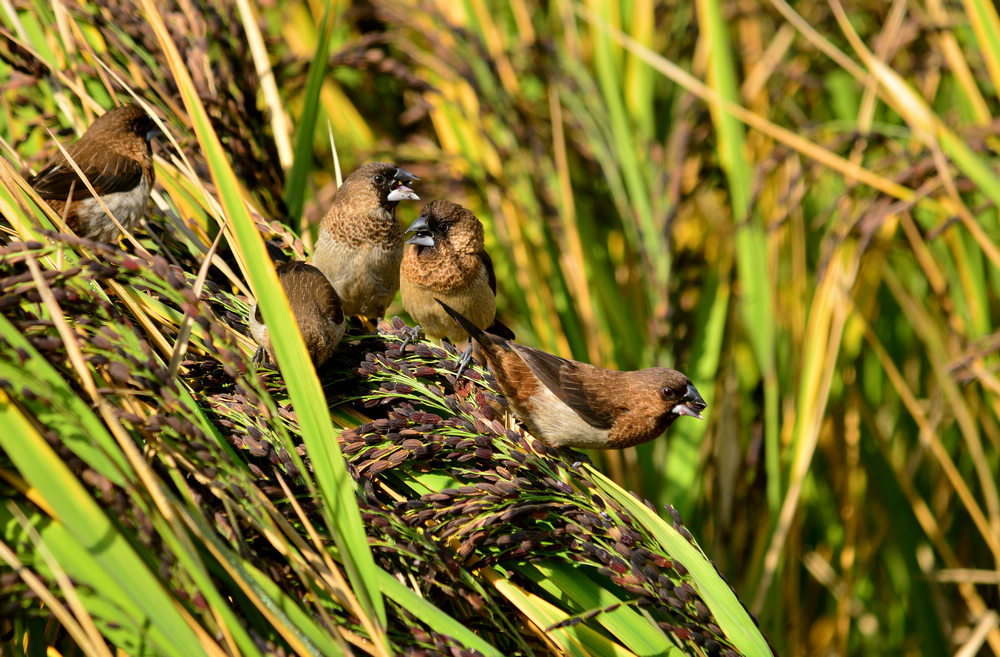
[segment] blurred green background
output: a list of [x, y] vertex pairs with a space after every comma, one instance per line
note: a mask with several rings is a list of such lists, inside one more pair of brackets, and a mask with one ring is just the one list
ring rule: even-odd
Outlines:
[[[444, 197], [468, 206], [483, 220], [499, 283], [498, 313], [525, 344], [613, 368], [672, 366], [689, 374], [709, 404], [705, 422], [680, 421], [660, 440], [619, 453], [593, 455], [599, 469], [660, 508], [670, 503], [752, 612], [780, 655], [1000, 654], [998, 602], [1000, 551], [998, 317], [1000, 19], [990, 0], [827, 3], [741, 0], [488, 2], [484, 0], [344, 3], [240, 1], [198, 14], [181, 3], [164, 14], [238, 176], [264, 216], [288, 224], [309, 244], [336, 188], [331, 134], [344, 174], [367, 160], [390, 159], [419, 175], [421, 199]], [[84, 6], [145, 99], [183, 116], [177, 91], [156, 74], [153, 35], [129, 2]], [[46, 96], [38, 113], [20, 100], [35, 93], [29, 73], [1, 66], [0, 127], [10, 150], [37, 169], [44, 156], [38, 122], [61, 105], [59, 95]], [[55, 38], [60, 12], [79, 10], [73, 3], [0, 3], [4, 33], [31, 44], [100, 41], [85, 30]], [[84, 54], [48, 53], [71, 81], [104, 73]], [[399, 206], [404, 225], [418, 214], [420, 203]]]

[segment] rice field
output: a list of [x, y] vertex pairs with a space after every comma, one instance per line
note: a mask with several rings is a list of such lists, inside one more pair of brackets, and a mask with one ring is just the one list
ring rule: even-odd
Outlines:
[[[0, 654], [711, 655], [1000, 655], [1000, 537], [998, 361], [1000, 20], [993, 2], [665, 2], [310, 1], [0, 1], [0, 563]], [[269, 312], [288, 312], [268, 254], [307, 257], [340, 178], [367, 160], [390, 159], [418, 175], [421, 201], [398, 207], [405, 226], [430, 198], [447, 198], [471, 208], [483, 221], [499, 284], [498, 314], [524, 344], [611, 368], [670, 366], [688, 373], [708, 403], [704, 422], [680, 420], [659, 440], [620, 452], [566, 453], [546, 448], [509, 421], [491, 373], [478, 366], [456, 382], [454, 350], [429, 341], [401, 351], [407, 317], [396, 299], [378, 336], [355, 328], [316, 376], [294, 328], [273, 331], [282, 370], [254, 366], [246, 316], [254, 298]], [[166, 134], [156, 145], [156, 185], [143, 227], [121, 245], [101, 245], [70, 236], [24, 180], [108, 108], [135, 98], [149, 104]]]

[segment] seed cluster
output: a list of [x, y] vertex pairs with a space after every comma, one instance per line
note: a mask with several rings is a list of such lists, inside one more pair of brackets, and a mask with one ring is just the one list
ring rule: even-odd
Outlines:
[[[106, 428], [115, 423], [142, 448], [146, 460], [174, 498], [189, 500], [218, 540], [247, 557], [287, 594], [321, 617], [307, 578], [301, 576], [263, 530], [270, 522], [260, 503], [267, 502], [293, 527], [301, 524], [291, 498], [308, 518], [321, 518], [322, 509], [302, 477], [312, 468], [279, 372], [250, 366], [237, 338], [245, 331], [246, 301], [227, 291], [224, 280], [211, 280], [196, 294], [191, 263], [171, 264], [159, 256], [148, 263], [121, 251], [50, 234], [55, 243], [93, 248], [99, 257], [81, 260], [64, 269], [48, 268], [57, 246], [18, 242], [0, 249], [0, 308], [23, 337], [23, 343], [0, 341], [0, 389], [43, 428], [49, 443], [89, 492], [144, 551], [171, 592], [198, 613], [209, 609], [204, 595], [160, 533], [165, 528], [143, 488], [103, 476], [77, 452], [89, 429], [39, 373], [42, 366], [54, 369]], [[737, 655], [680, 564], [669, 557], [634, 517], [600, 489], [580, 453], [546, 447], [509, 420], [505, 401], [488, 371], [473, 365], [456, 381], [457, 352], [452, 346], [406, 341], [408, 327], [397, 318], [381, 326], [379, 335], [350, 335], [319, 374], [332, 409], [368, 418], [340, 433], [340, 445], [357, 485], [357, 501], [378, 564], [506, 654], [543, 654], [548, 651], [505, 597], [483, 582], [483, 573], [494, 571], [529, 589], [532, 564], [564, 564], [616, 591], [621, 603], [600, 609], [582, 609], [545, 632], [580, 623], [595, 624], [622, 605], [638, 607], [691, 654]], [[438, 634], [404, 608], [390, 608], [389, 636], [398, 655], [469, 655], [477, 654]], [[41, 276], [67, 321], [102, 403], [96, 405], [72, 363], [27, 260], [42, 263]], [[21, 578], [0, 577], [0, 613], [37, 614]], [[359, 621], [344, 605], [322, 602], [322, 616], [353, 633], [364, 635]], [[167, 366], [184, 317], [192, 319], [190, 344], [175, 377]], [[280, 636], [254, 636], [269, 654], [290, 654]], [[153, 329], [141, 320], [139, 307], [163, 314]], [[30, 506], [28, 499], [3, 482], [3, 494]], [[674, 527], [691, 541], [672, 509]]]
[[[551, 448], [503, 422], [495, 411], [502, 399], [490, 374], [472, 367], [457, 386], [452, 372], [458, 359], [455, 352], [420, 343], [398, 350], [407, 329], [397, 318], [384, 330], [384, 352], [369, 351], [357, 371], [373, 385], [366, 404], [391, 405], [384, 417], [342, 433], [343, 450], [361, 476], [372, 479], [376, 490], [388, 487], [386, 502], [406, 493], [376, 474], [397, 469], [444, 472], [462, 484], [395, 502], [393, 510], [409, 526], [419, 528], [440, 543], [450, 545], [459, 564], [470, 569], [558, 559], [585, 566], [618, 585], [639, 606], [655, 617], [662, 628], [683, 643], [697, 645], [709, 655], [737, 655], [691, 584], [684, 566], [666, 556], [631, 514], [599, 490], [583, 464], [583, 454]], [[693, 544], [676, 511], [670, 507], [674, 527]], [[563, 624], [585, 621], [607, 609], [592, 611]]]

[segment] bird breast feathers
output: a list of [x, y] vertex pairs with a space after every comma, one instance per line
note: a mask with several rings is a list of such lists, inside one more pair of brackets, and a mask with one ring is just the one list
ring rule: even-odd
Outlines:
[[608, 445], [609, 430], [595, 427], [583, 420], [579, 414], [562, 401], [546, 386], [540, 384], [527, 402], [531, 407], [529, 413], [519, 415], [530, 418], [529, 431], [547, 444], [556, 447], [569, 446], [586, 449], [605, 449]]

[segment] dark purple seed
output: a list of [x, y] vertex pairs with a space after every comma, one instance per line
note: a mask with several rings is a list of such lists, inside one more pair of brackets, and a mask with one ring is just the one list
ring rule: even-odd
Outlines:
[[379, 473], [392, 467], [394, 463], [382, 460], [384, 461], [379, 461], [373, 464], [369, 470], [369, 475], [375, 475]]
[[130, 378], [130, 374], [128, 366], [124, 363], [117, 361], [109, 364], [107, 368], [107, 372], [112, 379], [119, 383], [126, 384]]

